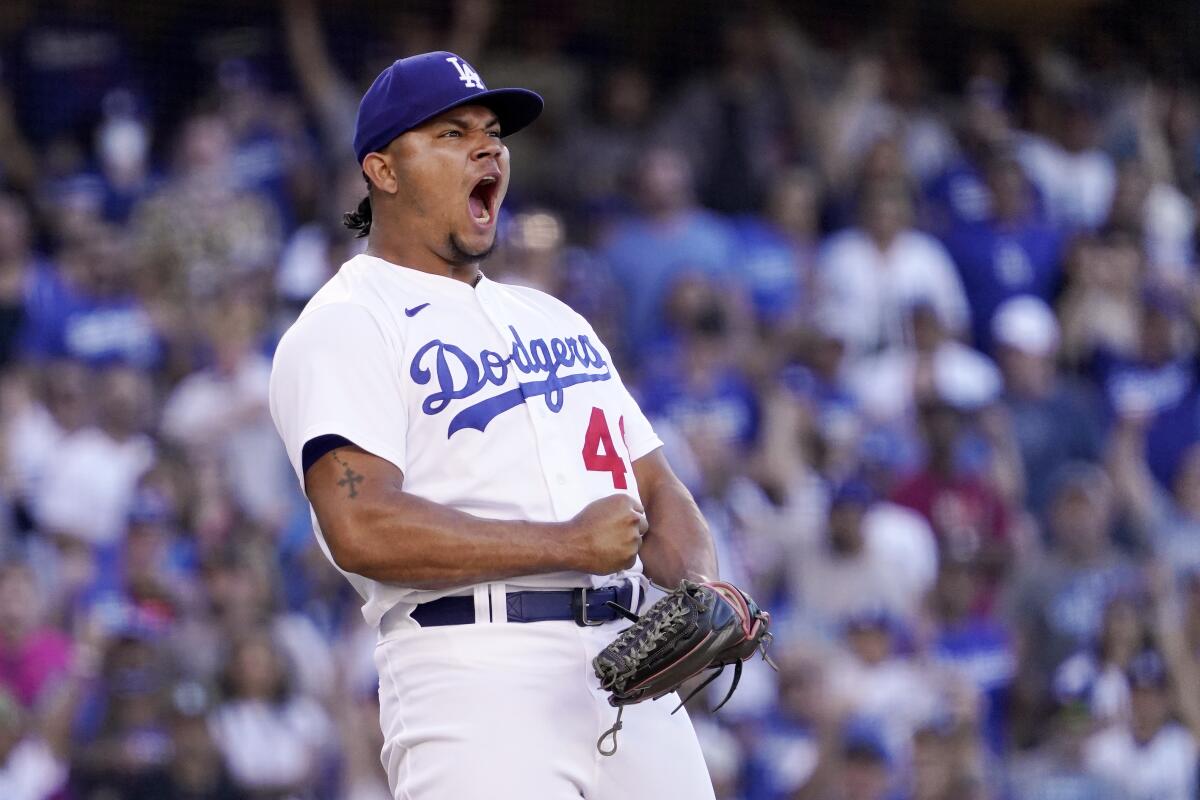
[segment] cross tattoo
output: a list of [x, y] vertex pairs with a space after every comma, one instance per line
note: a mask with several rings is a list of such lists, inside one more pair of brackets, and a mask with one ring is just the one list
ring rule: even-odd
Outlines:
[[345, 470], [346, 477], [338, 481], [339, 486], [349, 486], [349, 497], [353, 498], [357, 496], [356, 484], [360, 483], [364, 480], [363, 476], [356, 473], [347, 466]]

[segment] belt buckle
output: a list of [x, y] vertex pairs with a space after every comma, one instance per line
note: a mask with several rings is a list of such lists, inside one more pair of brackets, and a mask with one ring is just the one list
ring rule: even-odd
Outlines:
[[587, 587], [578, 588], [578, 593], [572, 595], [572, 609], [575, 623], [579, 626], [584, 627], [598, 626], [603, 624], [609, 620], [591, 620], [588, 618], [587, 601]]

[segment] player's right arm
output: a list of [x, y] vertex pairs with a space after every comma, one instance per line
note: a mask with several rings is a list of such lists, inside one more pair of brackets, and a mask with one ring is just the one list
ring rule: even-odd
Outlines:
[[354, 445], [334, 449], [317, 460], [305, 473], [305, 487], [334, 560], [341, 569], [378, 581], [427, 590], [537, 573], [567, 571], [607, 574], [631, 567], [646, 529], [645, 513], [637, 500], [623, 493], [596, 500], [567, 523], [547, 523], [485, 519], [403, 492], [403, 475], [394, 465]]
[[[621, 493], [593, 502], [568, 522], [554, 523], [485, 519], [404, 492], [406, 406], [400, 381], [398, 349], [366, 308], [350, 303], [333, 303], [308, 312], [279, 343], [271, 379], [271, 412], [316, 515], [334, 562], [342, 569], [371, 579], [416, 588], [431, 589], [561, 570], [605, 575], [633, 566], [646, 526], [644, 511], [637, 500]], [[305, 444], [327, 436], [339, 436], [345, 443], [308, 462], [304, 455]]]

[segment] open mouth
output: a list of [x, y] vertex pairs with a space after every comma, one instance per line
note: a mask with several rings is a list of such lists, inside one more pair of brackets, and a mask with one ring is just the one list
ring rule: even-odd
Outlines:
[[473, 188], [468, 198], [468, 209], [471, 216], [477, 223], [483, 226], [489, 225], [495, 217], [495, 202], [499, 185], [497, 177], [489, 175], [480, 179]]

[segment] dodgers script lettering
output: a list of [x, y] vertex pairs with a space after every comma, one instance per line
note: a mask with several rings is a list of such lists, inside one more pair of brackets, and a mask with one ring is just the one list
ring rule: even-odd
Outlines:
[[[542, 397], [550, 411], [557, 413], [563, 406], [565, 389], [579, 383], [610, 380], [611, 375], [606, 360], [585, 334], [563, 338], [531, 339], [527, 346], [514, 327], [508, 326], [513, 338], [512, 350], [506, 354], [484, 349], [475, 357], [455, 345], [435, 339], [420, 347], [411, 361], [410, 376], [417, 385], [434, 383], [438, 389], [424, 398], [421, 411], [432, 416], [442, 412], [454, 401], [473, 397], [490, 386], [502, 387], [508, 380], [511, 367], [523, 375], [546, 377], [528, 381], [519, 381], [515, 387], [461, 408], [449, 422], [447, 438], [466, 427], [482, 432], [495, 417], [534, 398]], [[578, 368], [583, 371], [562, 375], [560, 370]]]

